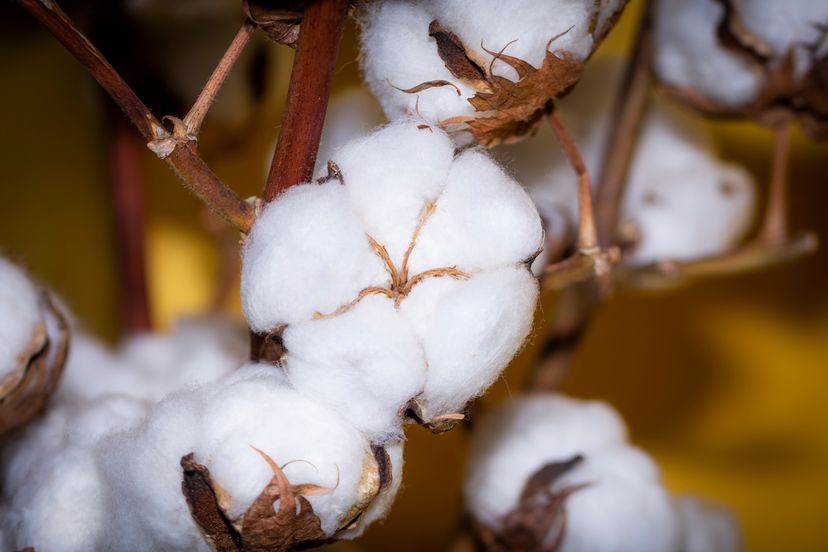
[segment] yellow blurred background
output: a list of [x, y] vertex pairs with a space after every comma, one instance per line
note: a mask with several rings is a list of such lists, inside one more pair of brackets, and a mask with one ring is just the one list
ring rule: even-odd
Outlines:
[[[764, 272], [710, 280], [674, 292], [651, 294], [622, 292], [600, 310], [577, 354], [563, 390], [579, 397], [606, 399], [620, 411], [629, 424], [633, 440], [657, 458], [671, 490], [696, 492], [734, 507], [743, 526], [748, 550], [828, 550], [828, 288], [828, 257], [820, 251], [814, 256]], [[4, 24], [0, 44], [0, 160], [0, 250], [23, 263], [64, 297], [83, 326], [113, 342], [119, 335], [117, 253], [106, 170], [104, 116], [94, 83], [60, 46], [9, 5], [0, 14], [11, 16], [19, 28]], [[220, 260], [214, 236], [204, 228], [201, 206], [157, 159], [145, 151], [143, 164], [147, 177], [147, 257], [152, 312], [156, 326], [164, 329], [177, 314], [204, 311], [214, 294]], [[387, 521], [347, 548], [359, 550], [439, 550], [453, 540], [460, 515], [460, 489], [465, 437], [462, 429], [435, 437], [416, 427], [409, 429], [404, 489]], [[270, 95], [260, 123], [242, 147], [210, 160], [219, 176], [245, 197], [260, 193], [269, 149], [276, 135], [293, 52], [271, 45]], [[808, 143], [797, 133], [791, 159], [792, 225], [828, 237], [828, 151], [823, 144]], [[723, 157], [743, 163], [762, 184], [766, 181], [771, 149], [771, 132], [747, 123], [713, 125]], [[533, 341], [483, 400], [490, 405], [517, 391], [554, 309], [555, 297], [546, 297]], [[358, 82], [354, 28], [349, 27], [334, 82], [337, 90]], [[623, 52], [629, 47], [639, 6], [634, 1], [600, 52]], [[239, 312], [236, 292], [229, 307]]]

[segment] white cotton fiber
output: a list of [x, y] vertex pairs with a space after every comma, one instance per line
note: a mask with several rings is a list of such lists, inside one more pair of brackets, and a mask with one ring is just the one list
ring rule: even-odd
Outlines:
[[400, 266], [423, 211], [427, 205], [436, 201], [446, 186], [446, 180], [450, 165], [453, 171], [458, 161], [453, 162], [453, 145], [446, 134], [429, 128], [419, 128], [409, 121], [386, 126], [364, 137], [353, 140], [335, 152], [332, 158], [342, 172], [346, 192], [352, 207], [362, 222], [365, 232], [385, 246], [396, 265]]
[[762, 83], [762, 75], [758, 68], [721, 45], [718, 38], [717, 29], [724, 16], [724, 7], [715, 0], [658, 0], [655, 5], [654, 35], [655, 43], [654, 68], [659, 79], [670, 85], [695, 89], [714, 101], [727, 106], [737, 106], [749, 103], [758, 96]]
[[[460, 40], [472, 60], [485, 70], [514, 81], [519, 79], [517, 72], [503, 61], [494, 61], [494, 53], [501, 51], [508, 55], [522, 59], [535, 67], [541, 67], [548, 49], [560, 55], [567, 54], [578, 60], [585, 60], [591, 53], [604, 26], [621, 7], [622, 2], [594, 2], [590, 0], [521, 0], [511, 3], [505, 12], [502, 3], [494, 0], [475, 0], [471, 2], [432, 0], [413, 3], [399, 0], [369, 2], [360, 12], [362, 69], [366, 80], [391, 120], [416, 115], [432, 125], [455, 116], [474, 115], [474, 108], [467, 101], [477, 93], [473, 82], [453, 76], [439, 56], [435, 40], [429, 36], [429, 24], [435, 20]], [[455, 86], [432, 87], [413, 94], [401, 91], [431, 81], [446, 81]]]
[[[332, 95], [329, 101], [317, 155], [316, 174], [323, 175], [327, 173], [327, 162], [332, 159], [334, 152], [350, 141], [366, 135], [372, 129], [384, 123], [385, 119], [380, 106], [377, 101], [368, 90], [360, 86], [353, 86]], [[268, 159], [268, 171], [270, 160], [271, 154]]]
[[738, 522], [732, 512], [725, 507], [703, 501], [692, 495], [680, 495], [673, 498], [673, 505], [681, 524], [682, 544], [681, 548], [682, 552], [737, 552], [743, 549], [742, 537]]
[[310, 319], [315, 312], [330, 312], [350, 301], [367, 285], [384, 285], [387, 278], [385, 270], [366, 239], [360, 218], [350, 209], [347, 193], [340, 182], [330, 181], [323, 184], [306, 184], [292, 187], [264, 208], [244, 243], [241, 280], [242, 302], [250, 326], [257, 331], [266, 331], [276, 326]]
[[418, 244], [411, 256], [411, 268], [415, 274], [435, 267], [452, 266], [469, 273], [509, 265], [529, 258], [541, 250], [543, 234], [538, 213], [527, 193], [482, 151], [468, 150], [457, 157], [451, 167], [446, 187], [431, 217], [418, 238]]
[[[679, 552], [702, 550], [717, 552], [736, 549], [739, 541], [737, 530], [726, 512], [703, 508], [693, 500], [672, 498], [663, 486], [657, 466], [644, 452], [626, 443], [626, 429], [617, 414], [604, 403], [571, 399], [558, 394], [536, 394], [511, 399], [486, 415], [474, 429], [468, 458], [464, 487], [466, 505], [475, 520], [497, 533], [503, 529], [504, 519], [519, 506], [519, 498], [529, 478], [547, 464], [565, 462], [580, 454], [583, 459], [550, 483], [550, 490], [555, 494], [578, 486], [564, 501], [566, 519], [561, 550], [568, 552], [630, 551]], [[553, 538], [559, 527], [551, 526], [548, 538]]]
[[495, 271], [476, 275], [466, 281], [435, 279], [418, 284], [401, 307], [402, 314], [410, 321], [421, 340], [428, 364], [428, 376], [423, 393], [415, 399], [422, 407], [423, 420], [429, 421], [435, 417], [460, 412], [468, 401], [485, 391], [519, 350], [530, 329], [538, 293], [537, 281], [525, 267], [506, 267]]
[[23, 271], [19, 267], [0, 256], [0, 386], [4, 379], [28, 361], [26, 357], [35, 351], [27, 351], [37, 327], [42, 322], [40, 312], [38, 291]]
[[291, 325], [284, 331], [283, 342], [289, 353], [283, 363], [288, 380], [300, 393], [330, 408], [367, 435], [372, 442], [381, 443], [393, 437], [400, 437], [401, 414], [410, 398], [424, 387], [426, 376], [426, 366], [422, 348], [409, 324], [394, 307], [394, 301], [383, 295], [374, 295], [364, 299], [352, 309], [338, 316]]

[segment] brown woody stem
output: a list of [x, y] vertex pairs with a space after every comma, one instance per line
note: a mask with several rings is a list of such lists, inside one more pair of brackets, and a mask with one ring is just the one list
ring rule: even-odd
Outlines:
[[[173, 137], [152, 114], [118, 73], [52, 0], [18, 0], [21, 5], [50, 32], [79, 61], [120, 107], [148, 142], [169, 139]], [[176, 142], [174, 150], [163, 158], [183, 180], [184, 185], [212, 209], [243, 232], [249, 231], [255, 217], [254, 208], [222, 183], [197, 154], [190, 144]]]
[[772, 244], [781, 244], [786, 242], [788, 238], [787, 215], [788, 180], [787, 175], [790, 145], [790, 137], [791, 131], [790, 126], [787, 122], [775, 129], [774, 150], [773, 154], [770, 183], [766, 210], [763, 225], [760, 234], [760, 240]]
[[553, 107], [548, 116], [549, 121], [559, 140], [570, 163], [578, 177], [579, 221], [577, 248], [581, 251], [590, 251], [596, 249], [598, 245], [594, 217], [589, 173], [578, 148], [568, 130], [558, 114], [557, 110]]
[[247, 45], [256, 28], [255, 24], [249, 19], [245, 21], [211, 75], [192, 107], [183, 120], [189, 135], [197, 137], [204, 119], [232, 68]]
[[632, 55], [627, 64], [612, 116], [610, 130], [606, 140], [608, 145], [599, 174], [595, 204], [597, 229], [600, 244], [606, 246], [613, 242], [618, 224], [619, 211], [630, 167], [648, 106], [650, 79], [650, 70], [653, 46], [651, 9], [648, 4], [639, 24], [638, 32]]
[[145, 252], [145, 217], [142, 170], [140, 157], [143, 147], [124, 119], [113, 111], [111, 123], [110, 168], [115, 216], [115, 224], [119, 247], [118, 256], [120, 265], [122, 317], [125, 332], [134, 332], [150, 330], [151, 322], [146, 279]]
[[282, 124], [263, 197], [265, 202], [271, 201], [290, 186], [309, 181], [312, 177], [326, 112], [331, 83], [341, 36], [348, 9], [348, 0], [319, 0], [308, 5], [303, 14]]

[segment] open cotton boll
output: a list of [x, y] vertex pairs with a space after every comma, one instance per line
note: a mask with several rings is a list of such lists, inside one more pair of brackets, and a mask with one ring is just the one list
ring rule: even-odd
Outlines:
[[460, 412], [468, 401], [482, 393], [490, 386], [520, 348], [531, 327], [538, 291], [537, 281], [525, 267], [508, 267], [476, 275], [465, 281], [452, 280], [445, 278], [425, 281], [414, 287], [409, 297], [401, 306], [401, 313], [410, 321], [421, 341], [425, 354], [428, 368], [425, 389], [415, 400], [420, 409], [419, 417], [428, 422], [440, 417]]
[[[562, 551], [662, 551], [678, 550], [678, 526], [668, 494], [661, 485], [658, 469], [643, 452], [626, 444], [626, 430], [618, 415], [604, 403], [576, 400], [553, 394], [539, 395], [511, 399], [499, 408], [488, 413], [474, 429], [467, 463], [464, 492], [467, 507], [474, 518], [485, 530], [498, 534], [523, 510], [528, 517], [533, 511], [537, 520], [544, 503], [519, 500], [529, 480], [536, 478], [544, 467], [554, 463], [568, 463], [558, 474], [541, 480], [543, 493], [547, 489], [562, 499], [566, 518], [554, 517], [549, 520], [549, 532], [543, 539], [552, 541], [563, 526]], [[541, 500], [533, 494], [532, 501]]]
[[746, 62], [744, 57], [737, 55], [721, 45], [716, 29], [725, 16], [724, 6], [715, 0], [658, 0], [655, 6], [654, 33], [655, 46], [654, 67], [659, 79], [670, 85], [696, 89], [715, 101], [728, 106], [746, 105], [758, 97], [762, 84], [762, 75], [758, 68]]
[[0, 386], [4, 379], [20, 367], [21, 362], [25, 363], [32, 352], [26, 350], [31, 347], [32, 339], [38, 325], [42, 323], [39, 305], [39, 293], [24, 272], [19, 267], [0, 256]]
[[[504, 13], [501, 3], [490, 0], [477, 0], [470, 2], [434, 0], [414, 3], [390, 0], [367, 3], [359, 17], [362, 28], [360, 57], [365, 78], [390, 119], [418, 116], [430, 124], [450, 126], [461, 144], [473, 139], [486, 146], [520, 139], [534, 129], [547, 101], [566, 92], [577, 82], [583, 64], [609, 29], [626, 2], [595, 2], [591, 0], [521, 0], [511, 4], [508, 13]], [[465, 118], [487, 120], [482, 126]]]
[[[366, 135], [372, 129], [384, 123], [385, 118], [381, 108], [376, 99], [365, 88], [358, 86], [353, 86], [332, 95], [327, 108], [323, 130], [317, 154], [317, 160], [315, 173], [325, 172], [328, 160], [332, 159], [335, 152], [350, 141]], [[270, 160], [271, 154], [268, 159], [268, 171]]]
[[730, 510], [720, 505], [705, 502], [692, 495], [680, 495], [673, 498], [673, 505], [679, 520], [682, 543], [680, 549], [684, 552], [737, 552], [743, 548], [742, 538], [738, 522]]
[[411, 256], [411, 268], [415, 274], [436, 266], [453, 266], [467, 273], [526, 262], [541, 250], [543, 239], [543, 232], [538, 213], [530, 198], [520, 186], [481, 151], [469, 150], [459, 155], [451, 166], [446, 187], [435, 207], [433, 213], [421, 232]]
[[402, 265], [404, 255], [426, 207], [436, 201], [446, 186], [446, 180], [454, 156], [453, 145], [445, 133], [421, 128], [409, 121], [386, 126], [362, 138], [353, 140], [335, 152], [332, 158], [341, 171], [350, 203], [362, 222], [365, 232], [384, 246], [397, 266]]
[[383, 296], [371, 296], [364, 299], [352, 309], [342, 315], [288, 326], [283, 333], [283, 342], [288, 352], [283, 364], [289, 381], [299, 392], [313, 400], [327, 406], [365, 434], [373, 443], [382, 443], [401, 434], [401, 415], [409, 399], [425, 386], [426, 366], [422, 348], [411, 327], [395, 308], [393, 300]]
[[322, 184], [306, 184], [292, 187], [264, 208], [244, 243], [241, 281], [242, 303], [249, 323], [254, 330], [262, 332], [277, 326], [310, 319], [315, 312], [329, 312], [352, 300], [364, 287], [383, 284], [387, 279], [387, 275], [365, 236], [361, 221], [351, 209], [346, 191], [339, 182], [332, 181]]

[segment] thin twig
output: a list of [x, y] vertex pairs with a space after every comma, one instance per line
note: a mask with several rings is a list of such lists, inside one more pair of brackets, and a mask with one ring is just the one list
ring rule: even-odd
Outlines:
[[759, 237], [760, 241], [775, 244], [784, 244], [788, 239], [787, 216], [788, 182], [787, 174], [789, 157], [791, 129], [787, 121], [775, 129], [774, 148], [771, 171], [771, 176], [766, 210], [763, 224]]
[[188, 113], [183, 120], [187, 133], [195, 139], [198, 135], [204, 119], [232, 68], [249, 42], [256, 28], [256, 24], [249, 20], [245, 21], [211, 75]]
[[143, 146], [122, 116], [111, 109], [112, 116], [109, 127], [111, 136], [110, 151], [110, 168], [117, 240], [119, 247], [118, 256], [120, 264], [122, 317], [124, 330], [128, 332], [145, 331], [151, 329], [151, 320], [146, 279], [145, 230], [145, 218], [142, 170], [140, 162], [140, 153]]
[[548, 119], [560, 142], [569, 161], [578, 177], [578, 189], [579, 223], [577, 246], [579, 251], [591, 251], [596, 249], [598, 245], [594, 217], [590, 179], [587, 167], [574, 140], [559, 116], [557, 110], [553, 107], [549, 114]]
[[168, 140], [175, 141], [162, 157], [183, 180], [184, 185], [212, 209], [243, 232], [249, 231], [255, 217], [255, 208], [230, 189], [209, 169], [190, 144], [178, 142], [178, 137], [171, 134], [152, 114], [118, 73], [106, 60], [100, 52], [74, 25], [53, 0], [18, 0], [20, 4], [52, 34], [86, 69], [113, 99], [150, 144]]
[[332, 77], [342, 32], [348, 9], [348, 0], [319, 0], [308, 5], [303, 14], [282, 124], [263, 197], [265, 202], [272, 201], [277, 195], [290, 186], [309, 181], [312, 177], [326, 112]]
[[653, 45], [651, 3], [648, 2], [638, 27], [638, 33], [632, 54], [627, 64], [613, 111], [610, 130], [607, 136], [607, 152], [604, 157], [598, 177], [595, 206], [597, 230], [600, 244], [604, 246], [612, 244], [618, 223], [618, 217], [629, 170], [649, 103], [650, 71]]

